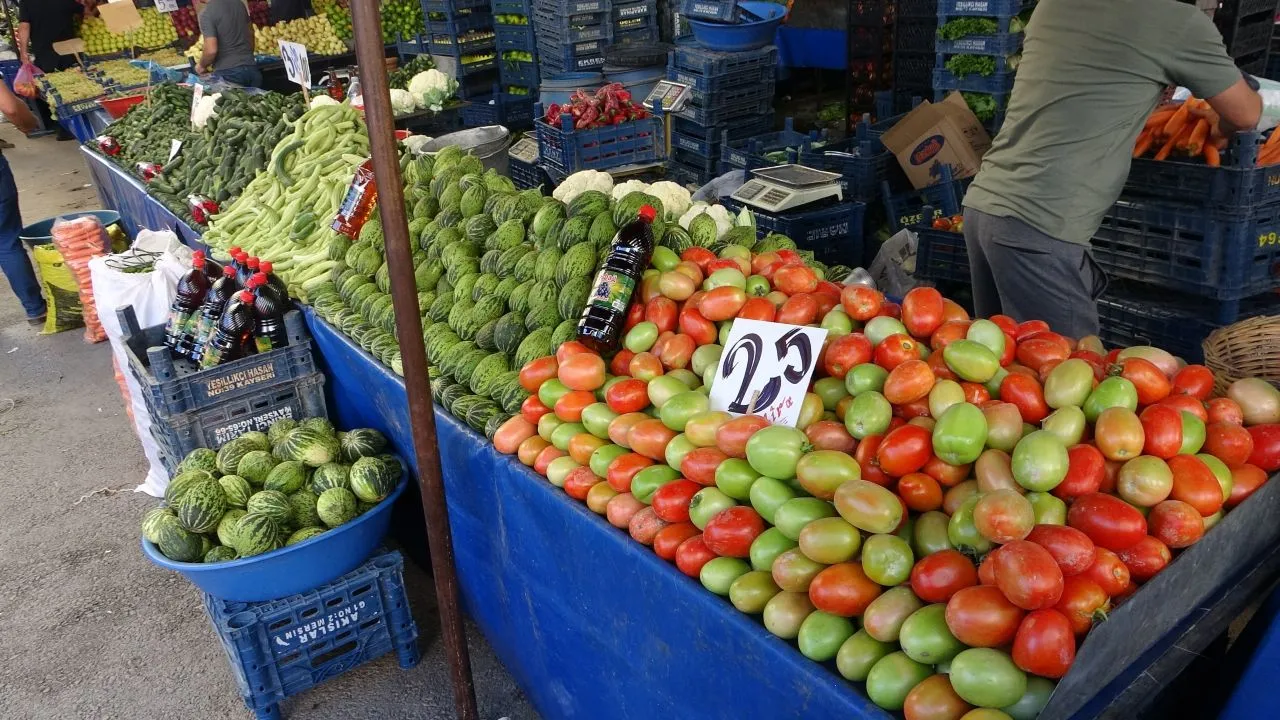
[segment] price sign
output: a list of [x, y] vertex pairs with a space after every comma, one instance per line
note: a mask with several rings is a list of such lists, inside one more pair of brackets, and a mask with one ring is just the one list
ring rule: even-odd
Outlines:
[[175, 139], [171, 141], [171, 145], [170, 150], [166, 164], [172, 162], [179, 152], [183, 141]]
[[107, 29], [113, 33], [123, 35], [129, 34], [143, 28], [143, 21], [137, 9], [131, 0], [118, 0], [108, 4], [98, 6], [98, 12]]
[[177, 0], [155, 0], [155, 9], [161, 13], [171, 13], [178, 10], [178, 5]]
[[193, 86], [193, 96], [191, 108], [191, 121], [194, 125], [196, 113], [197, 107], [204, 94], [204, 86], [198, 83]]
[[711, 409], [727, 411], [735, 415], [754, 414], [762, 416], [772, 424], [794, 426], [798, 420], [802, 401], [808, 387], [827, 333], [824, 329], [737, 318], [734, 323], [715, 375], [710, 393]]
[[305, 90], [309, 90], [311, 86], [311, 71], [306, 47], [299, 43], [280, 40], [278, 44], [282, 60], [289, 80], [300, 85]]

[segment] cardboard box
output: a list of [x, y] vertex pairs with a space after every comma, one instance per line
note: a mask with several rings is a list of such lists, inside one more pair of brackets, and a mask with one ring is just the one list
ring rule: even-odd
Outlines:
[[942, 164], [950, 166], [953, 179], [969, 178], [976, 174], [983, 156], [991, 144], [991, 139], [979, 120], [969, 109], [960, 93], [954, 91], [943, 101], [938, 103], [922, 102], [882, 136], [882, 142], [896, 157], [913, 186], [918, 189], [935, 184], [941, 176]]

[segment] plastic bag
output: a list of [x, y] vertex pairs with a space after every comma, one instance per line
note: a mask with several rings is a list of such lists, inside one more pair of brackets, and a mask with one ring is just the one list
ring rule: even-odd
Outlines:
[[[126, 409], [149, 463], [148, 474], [136, 490], [157, 497], [162, 496], [169, 477], [150, 429], [152, 421], [140, 387], [130, 368], [122, 329], [116, 317], [116, 310], [131, 305], [141, 327], [164, 324], [179, 279], [190, 265], [190, 252], [172, 232], [142, 231], [131, 248], [122, 253], [95, 257], [89, 261], [93, 290], [103, 327], [111, 346], [117, 382], [120, 386]], [[127, 271], [148, 262], [154, 263], [149, 271]]]
[[83, 327], [82, 308], [78, 284], [74, 275], [65, 264], [61, 255], [52, 244], [41, 244], [32, 247], [32, 253], [38, 269], [42, 290], [47, 306], [47, 315], [41, 335], [49, 335]]
[[13, 84], [13, 88], [16, 94], [20, 96], [32, 99], [37, 98], [39, 94], [38, 85], [35, 78], [44, 74], [40, 69], [30, 62], [24, 62], [15, 77]]
[[93, 343], [101, 342], [107, 338], [101, 325], [94, 300], [88, 264], [91, 258], [107, 254], [111, 249], [106, 231], [96, 216], [89, 215], [70, 220], [56, 219], [52, 228], [52, 240], [67, 266], [75, 276], [81, 300], [85, 330], [85, 341]]
[[878, 289], [886, 295], [900, 298], [917, 285], [914, 276], [918, 243], [918, 238], [914, 232], [903, 229], [885, 241], [877, 253], [868, 270]]

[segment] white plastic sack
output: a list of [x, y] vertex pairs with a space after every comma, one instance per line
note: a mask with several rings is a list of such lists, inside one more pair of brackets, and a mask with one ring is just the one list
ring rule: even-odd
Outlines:
[[914, 276], [918, 243], [918, 235], [907, 229], [903, 229], [884, 242], [868, 270], [875, 285], [884, 294], [900, 298], [917, 285]]
[[[123, 253], [96, 257], [89, 261], [90, 276], [101, 322], [111, 346], [118, 380], [123, 379], [122, 393], [136, 432], [149, 463], [149, 470], [144, 480], [135, 490], [160, 498], [168, 484], [168, 474], [160, 460], [158, 447], [150, 432], [151, 420], [139, 384], [128, 367], [128, 357], [122, 329], [116, 317], [116, 309], [132, 305], [141, 328], [164, 323], [179, 279], [190, 267], [191, 251], [179, 242], [173, 232], [142, 231], [131, 248]], [[118, 269], [142, 262], [141, 256], [148, 253], [158, 254], [152, 271], [128, 273]]]

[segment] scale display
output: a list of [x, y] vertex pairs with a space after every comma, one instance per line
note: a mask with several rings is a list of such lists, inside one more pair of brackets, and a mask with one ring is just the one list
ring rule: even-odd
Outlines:
[[753, 177], [730, 196], [734, 199], [769, 212], [780, 212], [834, 197], [838, 200], [842, 199], [842, 192], [838, 182], [840, 174], [817, 170], [800, 165], [791, 164], [753, 170]]
[[534, 138], [525, 137], [513, 145], [508, 152], [510, 157], [517, 159], [528, 164], [536, 164], [539, 158], [538, 144]]
[[642, 105], [651, 110], [655, 107], [655, 103], [660, 101], [664, 112], [677, 112], [683, 109], [688, 102], [690, 86], [688, 85], [668, 80], [660, 80], [654, 88], [643, 100]]

